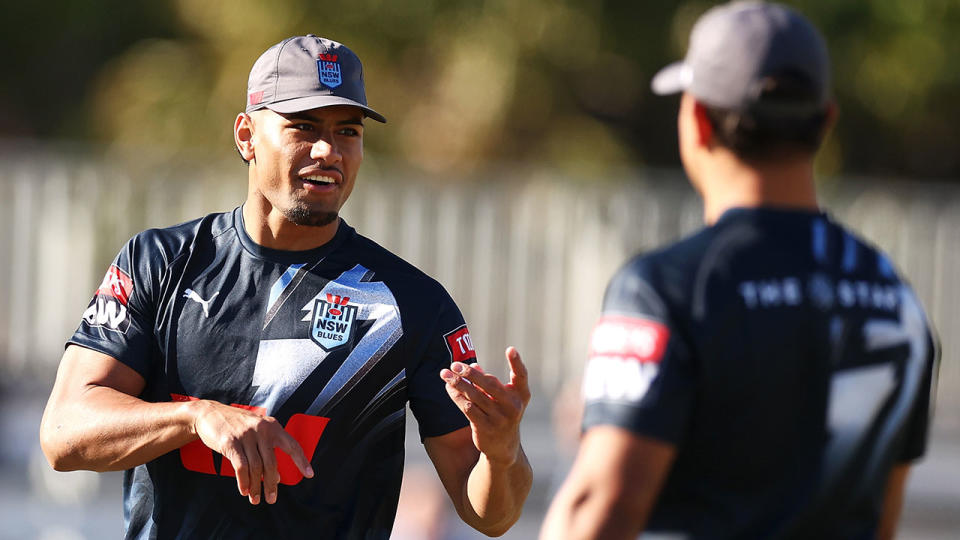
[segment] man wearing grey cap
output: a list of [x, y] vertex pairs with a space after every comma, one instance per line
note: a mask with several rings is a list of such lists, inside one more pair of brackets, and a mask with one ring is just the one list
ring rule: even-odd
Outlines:
[[43, 450], [56, 470], [124, 470], [124, 511], [127, 538], [291, 538], [378, 539], [389, 537], [396, 510], [403, 465], [405, 407], [409, 402], [427, 451], [462, 520], [485, 534], [502, 535], [518, 518], [531, 484], [531, 470], [519, 441], [519, 422], [530, 397], [526, 370], [515, 348], [506, 349], [511, 381], [505, 384], [479, 367], [470, 334], [458, 307], [439, 283], [355, 231], [338, 216], [352, 190], [363, 155], [364, 118], [386, 122], [366, 101], [362, 65], [355, 54], [340, 43], [310, 35], [288, 39], [267, 50], [255, 63], [249, 77], [245, 109], [234, 124], [235, 145], [248, 167], [248, 197], [241, 207], [168, 228], [147, 230], [132, 238], [114, 260], [66, 348], [39, 432]]
[[712, 8], [695, 23], [685, 59], [662, 70], [652, 81], [656, 94], [682, 93], [678, 118], [680, 156], [690, 181], [703, 198], [707, 226], [694, 236], [629, 261], [612, 279], [605, 296], [602, 315], [593, 332], [583, 386], [586, 403], [580, 452], [544, 523], [542, 539], [626, 539], [646, 530], [651, 538], [707, 538], [848, 539], [891, 538], [895, 531], [909, 463], [924, 454], [931, 390], [939, 352], [921, 305], [882, 252], [866, 243], [819, 209], [814, 189], [813, 158], [835, 114], [829, 91], [829, 60], [822, 37], [806, 19], [786, 6], [757, 2], [736, 2]]

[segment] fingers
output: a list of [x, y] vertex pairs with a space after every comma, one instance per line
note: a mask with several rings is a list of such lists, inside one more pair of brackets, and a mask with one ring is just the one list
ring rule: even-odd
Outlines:
[[505, 355], [510, 367], [510, 385], [517, 389], [521, 396], [525, 404], [529, 402], [531, 395], [529, 387], [529, 380], [528, 371], [520, 356], [519, 352], [514, 347], [510, 346], [505, 350]]
[[251, 484], [250, 479], [248, 474], [249, 468], [245, 454], [240, 443], [236, 443], [233, 447], [222, 451], [223, 457], [229, 460], [230, 464], [234, 470], [234, 474], [237, 482], [237, 488], [240, 494], [249, 498], [252, 504], [256, 504], [250, 494]]
[[454, 362], [451, 366], [451, 370], [470, 382], [473, 386], [481, 390], [481, 394], [485, 394], [489, 398], [496, 400], [510, 399], [507, 394], [503, 385], [495, 375], [485, 373], [477, 364], [468, 365], [458, 362]]
[[311, 478], [315, 475], [309, 460], [306, 456], [299, 442], [291, 436], [285, 431], [282, 433], [286, 436], [280, 438], [277, 442], [276, 447], [285, 452], [292, 460], [303, 476], [307, 478]]
[[[490, 397], [472, 383], [462, 375], [451, 370], [442, 369], [440, 375], [446, 383], [446, 389], [450, 397], [471, 421], [479, 420], [488, 413], [484, 409], [489, 407]], [[456, 369], [461, 369], [455, 363], [452, 367]]]
[[441, 376], [447, 383], [447, 391], [451, 398], [471, 421], [503, 417], [511, 421], [519, 421], [524, 409], [530, 398], [527, 370], [515, 348], [509, 347], [504, 354], [510, 366], [510, 383], [506, 386], [494, 375], [485, 373], [477, 364], [470, 365], [455, 361], [448, 369], [441, 370]]
[[263, 459], [261, 458], [256, 439], [245, 441], [244, 447], [247, 459], [247, 464], [246, 471], [237, 470], [237, 477], [247, 476], [249, 488], [248, 498], [253, 505], [259, 504], [261, 496], [261, 480], [263, 473]]
[[263, 461], [263, 496], [265, 501], [269, 504], [275, 504], [277, 497], [277, 486], [280, 480], [276, 456], [272, 446], [260, 438], [257, 450]]
[[236, 477], [238, 489], [241, 495], [247, 496], [251, 504], [258, 505], [261, 498], [261, 481], [263, 474], [263, 460], [259, 448], [257, 437], [250, 435], [237, 440], [223, 452], [224, 458], [228, 459]]
[[248, 498], [251, 504], [256, 505], [265, 500], [270, 504], [276, 503], [278, 493], [278, 484], [283, 480], [276, 452], [282, 450], [288, 455], [304, 477], [311, 478], [314, 473], [300, 443], [273, 418], [212, 402], [206, 410], [207, 414], [201, 415], [196, 423], [198, 435], [207, 446], [223, 455], [222, 474], [235, 476], [239, 493]]

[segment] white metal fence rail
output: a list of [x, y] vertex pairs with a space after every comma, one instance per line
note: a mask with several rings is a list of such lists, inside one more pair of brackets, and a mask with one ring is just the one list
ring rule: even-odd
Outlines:
[[[589, 330], [598, 313], [604, 286], [610, 275], [631, 253], [671, 241], [701, 225], [701, 204], [677, 171], [639, 171], [618, 181], [591, 182], [543, 175], [531, 178], [498, 178], [494, 182], [426, 183], [404, 174], [377, 174], [377, 166], [363, 174], [343, 215], [354, 227], [434, 276], [446, 286], [464, 311], [482, 358], [499, 366], [504, 345], [514, 344], [522, 351], [539, 388], [549, 391], [580, 371]], [[80, 162], [60, 154], [6, 151], [0, 162], [0, 374], [7, 382], [23, 377], [49, 377], [55, 369], [64, 341], [74, 329], [108, 263], [126, 239], [145, 227], [164, 226], [236, 206], [244, 199], [246, 180], [242, 166], [233, 164], [199, 171], [171, 166], [139, 179], [96, 160]], [[888, 251], [915, 286], [940, 332], [944, 351], [939, 393], [941, 407], [960, 404], [960, 338], [960, 187], [952, 184], [892, 182], [849, 179], [828, 184], [822, 191], [825, 207]]]

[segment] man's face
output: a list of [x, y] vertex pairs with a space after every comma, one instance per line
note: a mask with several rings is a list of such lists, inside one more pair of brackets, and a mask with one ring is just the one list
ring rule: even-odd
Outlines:
[[297, 113], [282, 114], [266, 109], [252, 113], [253, 129], [252, 139], [254, 151], [252, 188], [270, 204], [271, 213], [278, 212], [296, 225], [323, 226], [335, 221], [341, 208], [351, 193], [363, 155], [363, 115], [360, 108], [352, 106], [330, 106]]

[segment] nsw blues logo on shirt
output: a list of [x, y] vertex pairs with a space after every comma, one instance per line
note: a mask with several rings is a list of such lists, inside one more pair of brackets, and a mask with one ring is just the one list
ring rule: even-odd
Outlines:
[[315, 300], [313, 312], [313, 321], [311, 329], [311, 339], [327, 351], [346, 344], [350, 341], [357, 312], [357, 306], [348, 303], [351, 298], [327, 293], [326, 300], [319, 298]]

